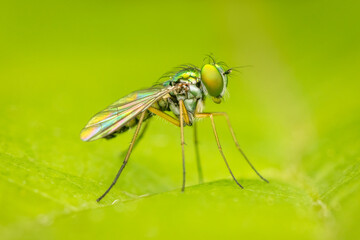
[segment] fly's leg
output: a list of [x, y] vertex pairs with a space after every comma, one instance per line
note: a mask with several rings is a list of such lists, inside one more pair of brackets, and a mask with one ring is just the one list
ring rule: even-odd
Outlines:
[[195, 154], [197, 163], [198, 175], [199, 180], [199, 184], [203, 183], [203, 176], [201, 164], [199, 150], [198, 142], [197, 125], [196, 121], [193, 122], [194, 134], [194, 138]]
[[179, 118], [181, 118], [178, 120], [167, 114], [155, 108], [151, 107], [148, 110], [153, 113], [162, 118], [179, 127], [180, 127], [181, 137], [182, 156], [183, 172], [183, 178], [182, 191], [184, 191], [185, 187], [185, 177], [186, 173], [185, 168], [185, 164], [184, 137], [184, 121], [186, 122], [189, 118], [186, 109], [184, 105], [183, 100], [180, 100], [179, 103], [180, 114]]
[[[179, 103], [179, 108], [181, 109], [180, 112], [180, 116], [182, 116], [185, 123], [188, 124], [190, 123], [189, 117], [185, 106], [183, 100], [180, 100]], [[182, 115], [181, 113], [182, 110]]]
[[[186, 173], [185, 168], [185, 158], [184, 143], [185, 145], [184, 138], [184, 114], [186, 114], [188, 120], [188, 116], [184, 105], [183, 100], [179, 100], [180, 118], [180, 124], [181, 140], [182, 154], [183, 172], [183, 177], [182, 192], [184, 192], [185, 188], [185, 177]], [[183, 111], [185, 108], [185, 112]], [[186, 120], [186, 117], [185, 118]]]
[[[148, 128], [149, 122], [151, 121], [146, 121], [144, 124], [144, 126], [141, 132], [138, 136], [134, 144], [133, 149], [133, 151], [143, 137]], [[126, 156], [127, 152], [124, 151], [120, 156], [120, 158], [124, 158]]]
[[215, 124], [214, 119], [212, 114], [211, 113], [206, 116], [206, 117], [210, 117], [212, 126], [213, 132], [214, 133], [218, 148], [221, 155], [232, 177], [236, 183], [240, 188], [244, 188], [243, 187], [237, 180], [232, 172], [230, 167], [223, 152], [217, 133]]
[[225, 117], [231, 134], [237, 148], [244, 158], [249, 165], [258, 176], [264, 181], [268, 183], [270, 182], [262, 176], [256, 169], [247, 157], [241, 148], [238, 142], [232, 127], [230, 121], [229, 117], [228, 117], [227, 113], [223, 112], [218, 112], [216, 113], [199, 113], [194, 116], [197, 118], [204, 118], [212, 116], [223, 116]]
[[149, 107], [148, 110], [158, 116], [162, 118], [175, 125], [176, 126], [180, 127], [180, 123], [179, 120], [178, 120], [167, 114], [155, 108], [151, 107]]
[[109, 188], [105, 191], [105, 193], [98, 198], [97, 201], [98, 202], [102, 200], [112, 188], [116, 183], [124, 168], [129, 158], [135, 143], [136, 139], [141, 127], [145, 114], [145, 110], [141, 115], [136, 129], [133, 137], [131, 142], [127, 153], [123, 163], [116, 176]]

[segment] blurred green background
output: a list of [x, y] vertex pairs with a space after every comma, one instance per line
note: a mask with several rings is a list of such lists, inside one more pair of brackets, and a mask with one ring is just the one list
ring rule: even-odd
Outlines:
[[[261, 239], [359, 239], [360, 203], [360, 138], [360, 72], [360, 6], [358, 1], [187, 1], [170, 2], [166, 1], [5, 1], [0, 2], [0, 206], [0, 239], [93, 239], [108, 238], [131, 239], [145, 238], [166, 239], [218, 239], [222, 238]], [[100, 140], [88, 143], [79, 141], [79, 133], [91, 116], [129, 92], [150, 86], [164, 73], [183, 63], [203, 64], [204, 55], [210, 52], [230, 66], [253, 65], [230, 77], [229, 96], [220, 106], [207, 101], [206, 111], [228, 111], [241, 145], [260, 172], [270, 180], [270, 184], [262, 183], [241, 158], [233, 143], [224, 119], [216, 119], [221, 142], [234, 172], [246, 189], [240, 190], [232, 181], [217, 149], [209, 121], [204, 120], [199, 124], [201, 157], [206, 182], [198, 185], [191, 127], [186, 129], [187, 188], [185, 194], [180, 192], [182, 167], [179, 129], [157, 118], [151, 120], [148, 133], [134, 152], [119, 182], [109, 195], [99, 204], [94, 201], [108, 186], [122, 162], [121, 153], [126, 150], [132, 136], [130, 131], [110, 141]]]

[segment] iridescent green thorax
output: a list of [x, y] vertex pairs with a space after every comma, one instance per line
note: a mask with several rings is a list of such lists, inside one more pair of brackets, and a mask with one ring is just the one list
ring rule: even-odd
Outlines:
[[195, 84], [200, 81], [200, 72], [198, 69], [192, 68], [188, 68], [190, 69], [185, 69], [178, 72], [174, 75], [172, 80], [176, 82], [180, 80], [187, 80], [192, 83]]
[[163, 86], [171, 86], [179, 82], [188, 82], [191, 84], [196, 84], [200, 82], [201, 81], [200, 79], [201, 77], [200, 70], [196, 68], [188, 68], [184, 69], [172, 74], [170, 77], [170, 79], [162, 83]]
[[180, 88], [179, 91], [175, 91], [168, 93], [171, 97], [167, 99], [169, 109], [175, 116], [179, 116], [179, 100], [183, 101], [191, 122], [187, 125], [191, 125], [199, 101], [204, 101], [205, 95], [202, 90], [200, 69], [194, 66], [186, 66], [185, 68], [181, 69], [177, 72], [171, 73], [170, 79], [162, 84], [166, 87], [180, 84], [184, 84], [184, 88]]

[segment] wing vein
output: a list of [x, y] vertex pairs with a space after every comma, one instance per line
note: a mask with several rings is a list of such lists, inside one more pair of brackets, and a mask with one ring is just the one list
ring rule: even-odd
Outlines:
[[169, 93], [177, 88], [177, 86], [169, 86], [171, 87], [155, 88], [151, 88], [147, 90], [142, 90], [134, 92], [120, 99], [111, 105], [106, 109], [98, 113], [92, 118], [90, 120], [86, 127], [81, 131], [80, 136], [83, 141], [92, 141], [101, 138], [105, 137], [117, 131], [128, 122], [134, 118], [140, 113], [144, 111], [157, 101], [162, 97]]

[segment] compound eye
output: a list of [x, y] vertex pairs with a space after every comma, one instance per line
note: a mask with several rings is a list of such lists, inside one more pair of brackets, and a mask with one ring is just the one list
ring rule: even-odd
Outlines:
[[205, 64], [201, 70], [201, 80], [205, 86], [209, 94], [210, 95], [214, 97], [219, 97], [221, 94], [223, 90], [224, 84], [223, 78], [221, 74], [217, 68], [213, 65], [209, 64]]

